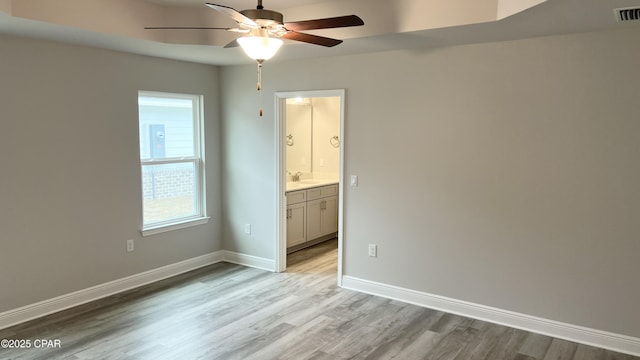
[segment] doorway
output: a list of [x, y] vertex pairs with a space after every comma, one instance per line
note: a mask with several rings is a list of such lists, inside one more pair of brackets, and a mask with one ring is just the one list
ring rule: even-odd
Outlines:
[[[322, 136], [328, 138], [323, 140], [316, 139], [315, 142], [326, 143], [334, 148], [338, 153], [338, 164], [335, 165], [337, 186], [337, 228], [338, 258], [337, 265], [338, 285], [341, 285], [342, 271], [343, 225], [343, 188], [344, 140], [344, 113], [345, 93], [344, 89], [334, 90], [277, 92], [275, 108], [276, 130], [275, 138], [277, 151], [276, 162], [276, 194], [277, 198], [275, 260], [276, 270], [281, 272], [287, 269], [287, 223], [289, 212], [287, 208], [287, 180], [295, 179], [306, 184], [302, 189], [308, 188], [311, 183], [320, 185], [324, 184], [320, 179], [324, 180], [321, 167], [331, 168], [330, 160], [322, 158], [322, 156], [304, 155], [296, 155], [296, 170], [292, 173], [291, 169], [287, 169], [287, 152], [288, 144], [294, 144], [303, 139], [296, 139], [294, 134], [287, 133], [287, 102], [291, 103], [297, 101], [301, 103], [312, 102], [315, 98], [319, 102], [333, 98], [337, 103], [339, 118], [339, 124], [330, 136], [325, 132]], [[297, 167], [309, 165], [307, 173], [297, 170]], [[327, 200], [332, 201], [328, 196]], [[293, 166], [290, 162], [289, 166]]]

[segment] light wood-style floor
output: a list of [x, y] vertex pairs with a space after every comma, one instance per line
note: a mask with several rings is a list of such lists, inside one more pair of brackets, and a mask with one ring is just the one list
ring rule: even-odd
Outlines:
[[0, 350], [0, 359], [169, 359], [173, 360], [204, 359], [432, 359], [595, 360], [629, 360], [638, 358], [407, 304], [343, 289], [336, 287], [336, 241], [330, 241], [290, 255], [288, 272], [278, 274], [226, 263], [221, 263], [33, 321], [0, 331], [0, 338], [27, 339], [59, 339], [62, 346], [58, 349]]

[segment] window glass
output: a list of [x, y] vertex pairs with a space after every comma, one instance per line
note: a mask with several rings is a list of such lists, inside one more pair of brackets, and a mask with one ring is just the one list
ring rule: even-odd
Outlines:
[[139, 92], [139, 128], [143, 202], [143, 230], [204, 217], [204, 198], [203, 170], [204, 163], [201, 158], [203, 151], [199, 135], [202, 122], [202, 112], [200, 108], [201, 97], [193, 95]]

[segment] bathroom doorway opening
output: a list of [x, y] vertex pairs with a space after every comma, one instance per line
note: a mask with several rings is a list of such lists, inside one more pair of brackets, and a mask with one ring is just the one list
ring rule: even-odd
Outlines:
[[276, 161], [277, 207], [276, 211], [277, 231], [275, 249], [276, 271], [285, 271], [287, 267], [287, 252], [304, 248], [328, 240], [337, 238], [338, 253], [337, 266], [338, 282], [340, 286], [342, 275], [343, 221], [344, 108], [345, 94], [343, 89], [335, 90], [276, 92], [276, 143], [277, 152]]

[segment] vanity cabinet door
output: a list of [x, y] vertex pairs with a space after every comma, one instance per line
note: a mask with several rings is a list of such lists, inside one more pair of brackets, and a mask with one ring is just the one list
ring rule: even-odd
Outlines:
[[287, 243], [287, 247], [291, 247], [306, 242], [306, 217], [307, 207], [305, 202], [287, 206]]
[[323, 235], [322, 230], [322, 217], [323, 211], [322, 207], [324, 199], [318, 199], [316, 200], [307, 201], [307, 228], [306, 232], [307, 240], [312, 240], [317, 238]]
[[331, 196], [320, 199], [307, 202], [307, 239], [308, 241], [337, 232], [338, 228], [338, 196]]
[[330, 234], [338, 231], [338, 196], [331, 196], [329, 197], [323, 198], [324, 204], [322, 205], [321, 220], [322, 227], [321, 236]]

